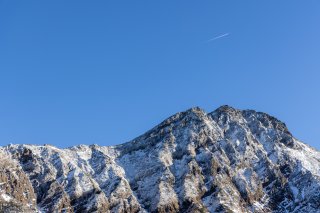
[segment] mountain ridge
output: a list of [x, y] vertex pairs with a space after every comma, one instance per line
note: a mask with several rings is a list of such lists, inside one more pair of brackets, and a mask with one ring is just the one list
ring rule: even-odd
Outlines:
[[[0, 148], [0, 153], [15, 168], [6, 166], [5, 162], [0, 163], [5, 171], [0, 172], [0, 181], [7, 187], [0, 189], [0, 209], [21, 212], [320, 212], [320, 155], [318, 151], [294, 138], [284, 123], [270, 115], [252, 110], [240, 110], [224, 105], [208, 114], [198, 106], [173, 115], [142, 135], [128, 142], [116, 146], [80, 145], [62, 149], [49, 145], [10, 145]], [[21, 173], [23, 187], [16, 183], [21, 180], [13, 174], [17, 172]]]

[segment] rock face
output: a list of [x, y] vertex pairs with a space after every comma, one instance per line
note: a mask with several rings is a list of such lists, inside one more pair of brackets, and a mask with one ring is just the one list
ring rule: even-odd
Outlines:
[[48, 145], [41, 146], [31, 145], [11, 145], [1, 148], [0, 177], [0, 212], [150, 212], [286, 212], [320, 212], [320, 152], [300, 142], [292, 136], [284, 123], [266, 114], [249, 110], [240, 111], [228, 106], [223, 106], [211, 113], [206, 113], [197, 107], [174, 115], [143, 135], [125, 144], [109, 147], [93, 145], [89, 146], [81, 145], [65, 149], [61, 149]]
[[18, 164], [14, 161], [8, 157], [8, 155], [1, 150], [0, 153], [0, 212], [36, 212], [37, 208], [34, 190], [31, 184], [28, 176]]

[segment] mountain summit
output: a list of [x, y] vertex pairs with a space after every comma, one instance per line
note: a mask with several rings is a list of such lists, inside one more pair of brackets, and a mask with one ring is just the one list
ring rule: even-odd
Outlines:
[[173, 115], [151, 130], [129, 142], [115, 146], [81, 145], [65, 149], [61, 149], [48, 145], [11, 145], [0, 148], [0, 212], [124, 212], [200, 212], [306, 212], [313, 213], [320, 212], [320, 153], [292, 136], [284, 123], [267, 114], [250, 110], [238, 110], [228, 106], [223, 106], [208, 114], [198, 107]]

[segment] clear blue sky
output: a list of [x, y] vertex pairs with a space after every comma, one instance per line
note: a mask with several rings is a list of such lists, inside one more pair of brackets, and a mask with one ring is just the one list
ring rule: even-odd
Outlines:
[[256, 1], [189, 1], [185, 0], [137, 1], [78, 0], [32, 1], [0, 0], [0, 145], [15, 143], [53, 144], [59, 147], [64, 147], [80, 144], [114, 145], [133, 139], [176, 112], [182, 111], [194, 106], [199, 106], [209, 112], [222, 105], [226, 104], [242, 109], [253, 109], [269, 113], [284, 121], [295, 136], [305, 142], [319, 149], [320, 114], [320, 1], [315, 0], [305, 1], [280, 0]]

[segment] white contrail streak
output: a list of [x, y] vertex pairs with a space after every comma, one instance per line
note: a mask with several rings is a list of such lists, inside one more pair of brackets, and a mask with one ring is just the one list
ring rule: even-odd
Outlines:
[[211, 42], [218, 39], [225, 37], [229, 35], [229, 33], [225, 33], [225, 34], [220, 35], [212, 38], [207, 41], [207, 42]]

